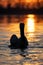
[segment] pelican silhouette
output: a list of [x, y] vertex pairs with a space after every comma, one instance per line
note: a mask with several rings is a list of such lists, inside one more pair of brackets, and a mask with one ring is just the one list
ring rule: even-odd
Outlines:
[[23, 50], [27, 48], [28, 47], [28, 43], [27, 39], [24, 34], [24, 23], [20, 23], [20, 36], [21, 34], [20, 38], [17, 38], [17, 36], [13, 34], [10, 39], [10, 46], [8, 47], [15, 49], [19, 49]]

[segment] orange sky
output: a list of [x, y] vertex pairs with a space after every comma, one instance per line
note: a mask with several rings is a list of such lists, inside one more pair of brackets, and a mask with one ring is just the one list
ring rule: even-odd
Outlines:
[[[26, 4], [29, 3], [29, 7], [33, 7], [33, 5], [36, 6], [36, 3], [38, 0], [21, 0], [22, 1], [19, 0], [1, 0], [0, 3], [2, 5], [5, 7], [7, 6], [8, 2], [10, 3], [12, 7], [16, 4], [14, 3], [18, 3], [20, 1], [21, 3], [25, 2]], [[39, 2], [40, 2], [41, 6], [43, 6], [43, 0], [39, 0]], [[41, 4], [41, 2], [42, 2], [42, 3]]]

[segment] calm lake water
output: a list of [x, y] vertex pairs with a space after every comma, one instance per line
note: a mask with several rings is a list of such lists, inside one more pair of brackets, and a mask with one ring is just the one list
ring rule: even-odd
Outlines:
[[[9, 15], [4, 16], [0, 16], [0, 65], [43, 65], [43, 15], [36, 15], [31, 14], [27, 15], [13, 15], [7, 16]], [[25, 52], [21, 52], [20, 49], [11, 49], [7, 46], [10, 45], [10, 38], [13, 34], [17, 35], [18, 39], [20, 36], [20, 31], [19, 26], [20, 22], [23, 22], [25, 25], [25, 36], [26, 36], [29, 43], [28, 42], [29, 45], [27, 49], [25, 50], [23, 51]]]

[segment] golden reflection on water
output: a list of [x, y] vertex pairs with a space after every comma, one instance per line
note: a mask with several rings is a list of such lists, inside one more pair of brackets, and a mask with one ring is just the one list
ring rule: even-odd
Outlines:
[[35, 24], [34, 15], [29, 15], [29, 18], [27, 20], [27, 24], [28, 28], [27, 28], [29, 32], [34, 32], [35, 28], [34, 30], [35, 26], [34, 22]]
[[29, 34], [28, 33], [28, 38], [30, 41], [34, 41], [33, 40], [35, 29], [35, 16], [30, 14], [29, 16], [28, 14], [27, 23], [27, 31]]
[[31, 62], [31, 64], [28, 62], [26, 62], [22, 65], [39, 65], [39, 63], [34, 63], [32, 64]]
[[30, 15], [32, 14], [28, 15], [27, 22], [27, 31], [30, 32], [34, 32], [35, 30], [35, 22], [34, 15]]

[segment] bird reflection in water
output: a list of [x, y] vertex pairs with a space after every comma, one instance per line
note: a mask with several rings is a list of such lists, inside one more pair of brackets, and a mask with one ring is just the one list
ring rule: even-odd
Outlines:
[[24, 23], [20, 23], [20, 33], [21, 37], [19, 38], [15, 35], [13, 34], [10, 39], [10, 46], [8, 46], [12, 49], [21, 49], [19, 50], [24, 51], [28, 46], [28, 42], [24, 34]]

